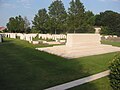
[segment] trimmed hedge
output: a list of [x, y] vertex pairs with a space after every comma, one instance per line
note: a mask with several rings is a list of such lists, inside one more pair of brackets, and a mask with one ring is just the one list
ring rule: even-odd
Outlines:
[[111, 63], [109, 67], [110, 71], [109, 80], [110, 78], [110, 84], [113, 89], [114, 90], [120, 90], [120, 54], [116, 56], [115, 57]]

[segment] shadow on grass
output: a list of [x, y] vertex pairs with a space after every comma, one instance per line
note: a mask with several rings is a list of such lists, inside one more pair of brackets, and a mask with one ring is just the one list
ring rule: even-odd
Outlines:
[[[73, 60], [75, 59], [70, 60], [57, 56], [53, 55], [43, 52], [38, 51], [33, 48], [31, 48], [29, 43], [21, 41], [19, 41], [20, 43], [16, 42], [18, 41], [10, 40], [8, 40], [4, 42], [11, 42], [13, 43], [8, 43], [1, 46], [0, 47], [0, 90], [41, 90], [58, 85], [75, 80], [85, 77], [90, 75], [90, 73], [86, 71], [85, 70], [78, 60]], [[97, 90], [97, 87], [93, 84], [88, 85], [91, 87], [93, 87], [93, 90]], [[80, 90], [82, 90], [81, 88]]]

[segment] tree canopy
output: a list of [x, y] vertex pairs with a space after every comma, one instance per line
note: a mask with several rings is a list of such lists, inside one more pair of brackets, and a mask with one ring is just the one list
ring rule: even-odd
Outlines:
[[29, 27], [30, 24], [26, 17], [24, 18], [23, 18], [19, 15], [20, 16], [12, 17], [10, 18], [8, 24], [7, 22], [7, 27], [9, 32], [18, 33], [28, 33], [28, 31], [27, 31]]
[[53, 2], [52, 3], [49, 7], [49, 10], [48, 14], [49, 12], [50, 22], [51, 23], [50, 26], [51, 32], [57, 34], [55, 33], [60, 33], [64, 32], [65, 28], [65, 26], [67, 15], [66, 11], [63, 4], [61, 0], [57, 0]]
[[47, 33], [48, 31], [48, 25], [49, 17], [45, 8], [44, 9], [40, 9], [38, 12], [38, 14], [36, 14], [33, 21], [32, 20], [33, 26], [33, 30], [37, 31], [41, 33]]
[[95, 25], [98, 26], [103, 26], [102, 31], [101, 29], [101, 34], [111, 35], [115, 35], [120, 36], [120, 14], [112, 11], [106, 11], [104, 12], [99, 13], [101, 14], [96, 15]]
[[94, 15], [93, 13], [89, 11], [85, 12], [85, 9], [83, 3], [82, 4], [80, 0], [72, 0], [70, 3], [70, 8], [68, 8], [68, 26], [69, 32], [75, 32], [73, 33], [77, 32], [81, 33], [90, 32], [94, 32], [94, 29], [90, 26], [92, 26], [91, 22], [90, 18], [91, 20], [91, 15], [95, 16]]

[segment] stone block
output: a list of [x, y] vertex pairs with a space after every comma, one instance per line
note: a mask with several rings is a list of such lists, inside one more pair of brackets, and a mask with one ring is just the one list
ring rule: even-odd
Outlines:
[[101, 39], [99, 34], [67, 34], [67, 39], [66, 46], [69, 47], [78, 47], [80, 46], [91, 45], [89, 46], [94, 45], [100, 45], [100, 41]]

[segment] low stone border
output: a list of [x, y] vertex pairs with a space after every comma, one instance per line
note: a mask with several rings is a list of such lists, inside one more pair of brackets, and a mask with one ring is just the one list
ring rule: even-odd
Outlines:
[[108, 70], [97, 74], [86, 77], [81, 79], [70, 82], [60, 85], [56, 86], [55, 86], [44, 90], [65, 90], [73, 87], [78, 86], [85, 83], [90, 82], [103, 77], [108, 76], [110, 71]]

